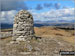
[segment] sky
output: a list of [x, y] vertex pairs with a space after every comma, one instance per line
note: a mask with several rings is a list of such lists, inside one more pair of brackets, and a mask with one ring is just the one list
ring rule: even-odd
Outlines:
[[[27, 7], [31, 7], [33, 9], [40, 10], [40, 12], [44, 12], [52, 9], [57, 9], [70, 8], [74, 8], [74, 2], [72, 1], [33, 1], [35, 2], [29, 1], [25, 1], [25, 3], [29, 6]], [[37, 13], [39, 12], [37, 11], [36, 11]], [[40, 9], [40, 7], [41, 7], [41, 8]]]
[[70, 0], [64, 1], [48, 1], [50, 0], [44, 1], [39, 0], [41, 1], [37, 0], [37, 1], [32, 0], [34, 1], [30, 1], [26, 0], [28, 1], [22, 0], [0, 0], [1, 4], [0, 3], [1, 8], [1, 12], [0, 21], [1, 23], [5, 23], [12, 24], [14, 20], [14, 17], [18, 12], [19, 11], [23, 9], [28, 11], [33, 15], [34, 21], [35, 22], [39, 21], [46, 22], [44, 21], [48, 21], [52, 22], [50, 21], [54, 22], [52, 21], [57, 22], [67, 22], [74, 21], [74, 15], [75, 17], [74, 13], [74, 9], [75, 11], [74, 6], [74, 1], [68, 1]]

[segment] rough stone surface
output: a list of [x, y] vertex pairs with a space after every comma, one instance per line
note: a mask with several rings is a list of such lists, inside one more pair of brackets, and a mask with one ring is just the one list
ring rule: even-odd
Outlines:
[[0, 39], [6, 38], [12, 36], [12, 32], [0, 32]]
[[11, 39], [21, 41], [22, 39], [22, 41], [30, 39], [32, 39], [30, 38], [34, 36], [34, 31], [33, 22], [33, 18], [31, 14], [25, 10], [21, 10], [21, 12], [20, 10], [16, 16], [15, 16], [13, 28], [13, 38]]
[[[73, 44], [72, 46], [71, 43], [64, 41], [63, 41], [62, 37], [61, 39], [57, 39], [57, 37], [49, 36], [47, 37], [42, 37], [42, 40], [41, 38], [39, 42], [39, 39], [35, 40], [36, 39], [29, 40], [31, 41], [27, 41], [23, 42], [25, 41], [19, 42], [19, 41], [17, 42], [17, 41], [9, 43], [11, 40], [12, 39], [5, 38], [7, 39], [0, 40], [0, 56], [62, 56], [59, 54], [60, 48], [63, 52], [63, 50], [66, 51], [71, 51], [75, 49]], [[63, 44], [64, 45], [59, 44], [59, 42]], [[20, 43], [18, 45], [18, 42]], [[72, 56], [71, 54], [70, 56]]]

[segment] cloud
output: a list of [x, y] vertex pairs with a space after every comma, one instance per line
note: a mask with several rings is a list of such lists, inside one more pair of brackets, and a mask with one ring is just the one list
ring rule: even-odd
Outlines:
[[64, 20], [69, 21], [74, 20], [74, 15], [75, 17], [74, 12], [74, 8], [70, 8], [66, 9], [62, 9], [56, 10], [51, 10], [47, 12], [39, 13], [40, 14], [37, 13], [33, 14], [33, 17], [35, 18], [35, 22], [36, 20], [45, 21], [51, 21], [51, 20], [55, 21]]
[[[75, 9], [73, 8], [69, 8], [67, 9], [63, 9], [55, 10], [51, 10], [46, 12], [40, 13], [36, 13], [37, 10], [27, 10], [33, 15], [34, 21], [58, 21], [56, 22], [61, 21], [70, 21], [75, 20], [74, 18], [75, 14], [74, 16], [74, 11]], [[0, 22], [3, 23], [7, 23], [12, 24], [13, 22], [13, 21], [15, 14], [19, 11], [13, 10], [9, 10], [11, 11], [1, 11]]]
[[[1, 11], [0, 14], [0, 23], [4, 23], [13, 24], [14, 19], [15, 15], [19, 12], [16, 10], [12, 10], [8, 11]], [[34, 13], [32, 14], [36, 14], [35, 11], [37, 10], [28, 10], [31, 14]]]
[[36, 8], [34, 9], [39, 10], [43, 9], [42, 5], [41, 4], [37, 4]]
[[44, 3], [44, 7], [47, 7], [48, 8], [52, 6], [52, 3]]
[[17, 12], [16, 10], [13, 10], [9, 11], [1, 11], [0, 21], [1, 23], [5, 23], [12, 24], [13, 22], [14, 17]]
[[13, 10], [26, 9], [27, 11], [28, 7], [24, 2], [24, 0], [21, 1], [21, 0], [16, 1], [18, 0], [0, 0], [1, 4], [0, 3], [1, 9], [1, 11], [6, 11]]
[[55, 3], [55, 5], [54, 5], [56, 9], [59, 9], [60, 7], [60, 3]]
[[63, 6], [63, 9], [68, 9], [70, 7], [66, 6]]

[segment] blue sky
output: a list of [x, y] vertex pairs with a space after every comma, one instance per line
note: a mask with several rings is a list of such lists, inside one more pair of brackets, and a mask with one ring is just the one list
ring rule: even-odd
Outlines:
[[29, 6], [34, 7], [38, 4], [50, 3], [54, 3], [52, 4], [56, 3], [60, 3], [61, 5], [61, 7], [66, 6], [70, 7], [74, 7], [74, 2], [72, 1], [25, 1], [25, 3]]
[[33, 15], [34, 21], [56, 21], [54, 22], [58, 21], [56, 22], [62, 21], [66, 21], [64, 22], [69, 21], [67, 22], [72, 21], [74, 21], [75, 20], [74, 17], [75, 16], [74, 11], [75, 10], [74, 7], [74, 1], [32, 1], [18, 0], [20, 1], [14, 0], [2, 0], [0, 7], [1, 5], [1, 15], [0, 22], [5, 23], [13, 23], [14, 17], [16, 14], [17, 13], [19, 12], [17, 11], [23, 10], [21, 9], [27, 10]]
[[[74, 2], [72, 1], [25, 1], [25, 4], [27, 4], [27, 6], [33, 9], [35, 9], [38, 4], [41, 4], [39, 5], [43, 7], [40, 11], [41, 12], [47, 11], [53, 9], [55, 9], [55, 7], [54, 7], [56, 3], [61, 5], [58, 5], [61, 7], [58, 9], [63, 9], [63, 7], [72, 8], [74, 8]], [[43, 5], [46, 3], [47, 4], [53, 4], [48, 8], [47, 8]], [[37, 13], [39, 13], [39, 11], [38, 9]]]

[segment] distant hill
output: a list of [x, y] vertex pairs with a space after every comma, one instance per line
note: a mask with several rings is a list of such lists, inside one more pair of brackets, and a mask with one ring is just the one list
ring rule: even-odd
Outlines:
[[[51, 26], [60, 27], [67, 28], [65, 27], [70, 28], [74, 28], [74, 23], [34, 23], [34, 27], [38, 27], [47, 26]], [[1, 25], [1, 29], [13, 28], [13, 24], [9, 24], [3, 23]]]
[[1, 23], [1, 29], [4, 29], [13, 28], [13, 24]]
[[41, 27], [45, 25], [42, 24], [34, 24], [35, 27]]

